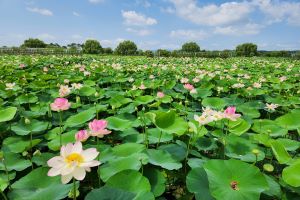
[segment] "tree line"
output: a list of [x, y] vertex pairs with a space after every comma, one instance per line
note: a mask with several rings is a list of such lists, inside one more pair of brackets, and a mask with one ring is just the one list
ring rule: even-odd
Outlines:
[[71, 43], [65, 46], [60, 46], [59, 44], [55, 43], [46, 44], [45, 42], [39, 39], [29, 38], [23, 42], [23, 44], [18, 48], [23, 49], [29, 48], [32, 49], [38, 48], [41, 49], [52, 49], [51, 53], [52, 52], [63, 52], [64, 49], [67, 49], [69, 53], [98, 54], [105, 54], [128, 55], [143, 55], [148, 57], [152, 57], [156, 56], [161, 57], [206, 57], [211, 58], [218, 57], [225, 58], [237, 56], [242, 56], [249, 57], [256, 56], [279, 57], [293, 57], [300, 58], [300, 52], [286, 51], [257, 51], [257, 45], [252, 43], [247, 43], [241, 44], [236, 46], [235, 50], [209, 51], [205, 50], [201, 50], [199, 45], [195, 42], [187, 42], [182, 45], [181, 49], [172, 51], [165, 49], [159, 49], [155, 51], [148, 50], [144, 51], [140, 50], [134, 42], [129, 40], [122, 41], [118, 45], [114, 50], [111, 47], [103, 48], [98, 40], [86, 40], [84, 44]]

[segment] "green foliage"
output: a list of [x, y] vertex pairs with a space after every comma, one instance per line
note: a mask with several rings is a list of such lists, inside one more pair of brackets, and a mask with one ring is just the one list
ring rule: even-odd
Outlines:
[[102, 46], [100, 44], [97, 40], [88, 40], [84, 43], [83, 48], [83, 52], [87, 54], [99, 54], [103, 52]]
[[256, 56], [257, 54], [257, 45], [252, 43], [243, 43], [245, 44], [238, 45], [236, 48], [236, 52], [238, 56], [248, 56], [246, 57], [252, 56]]
[[21, 47], [28, 48], [45, 48], [47, 47], [47, 43], [46, 45], [42, 40], [38, 39], [30, 38], [26, 40], [25, 40], [23, 44], [22, 43]]
[[133, 55], [137, 54], [137, 47], [135, 43], [131, 41], [127, 40], [126, 41], [120, 42], [115, 50], [115, 53], [119, 55]]
[[181, 50], [181, 51], [185, 52], [192, 53], [200, 52], [200, 46], [195, 42], [188, 42], [184, 44], [183, 43]]

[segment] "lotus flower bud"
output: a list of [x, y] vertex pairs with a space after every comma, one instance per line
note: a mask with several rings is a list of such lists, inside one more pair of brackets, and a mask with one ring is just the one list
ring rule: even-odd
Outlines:
[[27, 118], [25, 118], [24, 122], [25, 120], [25, 124], [27, 124], [27, 125], [31, 123], [31, 121]]
[[258, 155], [260, 152], [261, 151], [257, 149], [253, 149], [252, 152], [253, 154]]
[[274, 170], [274, 166], [270, 164], [264, 164], [263, 167], [264, 170], [268, 172], [273, 172]]

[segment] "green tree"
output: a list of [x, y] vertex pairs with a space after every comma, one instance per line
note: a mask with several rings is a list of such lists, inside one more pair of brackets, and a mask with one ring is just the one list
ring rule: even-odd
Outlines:
[[144, 53], [146, 57], [154, 57], [154, 55], [153, 51], [149, 50], [146, 50]]
[[108, 47], [107, 48], [103, 48], [104, 55], [105, 54], [112, 54], [113, 52], [112, 48]]
[[100, 44], [97, 40], [88, 40], [84, 43], [83, 48], [83, 53], [90, 54], [99, 54], [103, 52], [102, 46]]
[[184, 52], [193, 53], [200, 52], [200, 46], [195, 42], [188, 42], [182, 45], [182, 49], [180, 49]]
[[124, 41], [120, 43], [119, 44], [115, 50], [115, 53], [119, 55], [133, 55], [137, 54], [137, 47], [135, 43], [131, 41], [127, 40], [125, 41]]
[[171, 53], [170, 51], [163, 49], [159, 49], [156, 51], [156, 55], [160, 57], [170, 57]]
[[245, 44], [241, 44], [236, 47], [236, 54], [239, 56], [248, 56], [246, 57], [252, 56], [256, 56], [257, 54], [257, 45], [252, 43], [243, 43]]
[[43, 41], [39, 39], [30, 38], [26, 40], [25, 40], [23, 44], [22, 43], [21, 47], [28, 48], [46, 48], [47, 46], [47, 44]]

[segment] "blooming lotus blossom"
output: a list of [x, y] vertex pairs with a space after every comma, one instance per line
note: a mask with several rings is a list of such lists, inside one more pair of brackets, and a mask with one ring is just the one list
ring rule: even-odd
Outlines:
[[48, 68], [47, 67], [43, 67], [43, 70], [46, 74], [48, 72]]
[[89, 123], [90, 135], [92, 136], [96, 136], [100, 138], [105, 137], [103, 136], [109, 134], [112, 132], [106, 129], [108, 122], [105, 120], [100, 120], [94, 119], [93, 121]]
[[184, 88], [190, 91], [194, 89], [194, 86], [190, 84], [186, 83], [188, 84], [184, 84]]
[[71, 105], [68, 101], [68, 99], [64, 98], [56, 98], [54, 102], [55, 103], [52, 103], [50, 104], [51, 110], [60, 112], [61, 111], [67, 110], [69, 109]]
[[270, 111], [275, 111], [275, 109], [280, 105], [276, 104], [270, 103], [272, 104], [270, 104], [266, 103], [265, 109], [266, 109]]
[[193, 78], [193, 82], [196, 83], [197, 83], [201, 80], [198, 78]]
[[166, 95], [162, 92], [157, 92], [157, 96], [158, 98], [162, 98]]
[[82, 130], [78, 131], [75, 135], [76, 142], [77, 141], [83, 142], [86, 141], [89, 137], [89, 135], [87, 130]]
[[242, 115], [238, 114], [235, 113], [236, 109], [235, 107], [228, 107], [224, 112], [224, 117], [232, 121], [235, 121]]
[[287, 80], [287, 77], [285, 76], [283, 76], [279, 78], [280, 82], [285, 82], [283, 81]]
[[149, 77], [150, 79], [154, 79], [156, 77], [154, 75], [150, 75]]
[[131, 77], [127, 80], [130, 82], [133, 82], [134, 80], [135, 79]]
[[189, 81], [189, 79], [187, 78], [183, 78], [179, 81], [182, 83], [188, 83]]
[[67, 84], [69, 84], [70, 80], [69, 82], [69, 79], [64, 79], [64, 83]]
[[261, 88], [261, 83], [255, 82], [254, 84], [253, 82], [253, 87], [256, 88]]
[[71, 92], [70, 88], [66, 85], [60, 85], [59, 94], [60, 97], [64, 97], [71, 93]]
[[242, 88], [246, 86], [242, 83], [235, 83], [237, 84], [233, 84], [232, 87], [233, 88]]
[[77, 180], [82, 180], [85, 178], [86, 172], [90, 172], [92, 167], [100, 165], [100, 161], [94, 160], [98, 155], [99, 153], [95, 148], [91, 148], [84, 150], [82, 148], [82, 143], [77, 141], [74, 145], [71, 143], [61, 147], [60, 152], [60, 156], [56, 156], [47, 161], [48, 166], [52, 168], [48, 172], [48, 176], [54, 176], [61, 175], [61, 180], [63, 184], [67, 184], [73, 177]]
[[79, 89], [83, 87], [84, 86], [80, 83], [72, 83], [71, 85], [73, 89]]
[[139, 89], [143, 90], [146, 89], [145, 85], [143, 84], [142, 83], [139, 87]]
[[191, 91], [190, 89], [190, 94], [197, 94], [197, 90], [196, 89], [192, 89]]
[[90, 76], [92, 74], [88, 71], [84, 71], [84, 76]]
[[15, 85], [15, 83], [7, 83], [5, 84], [6, 86], [5, 90], [13, 90], [13, 89]]
[[194, 119], [200, 124], [198, 125], [204, 125], [209, 123], [213, 121], [213, 120], [210, 116], [200, 115], [202, 116], [194, 115]]
[[19, 67], [21, 69], [25, 68], [25, 64], [20, 64]]
[[84, 65], [80, 67], [79, 70], [80, 72], [84, 72], [85, 70], [85, 66]]

